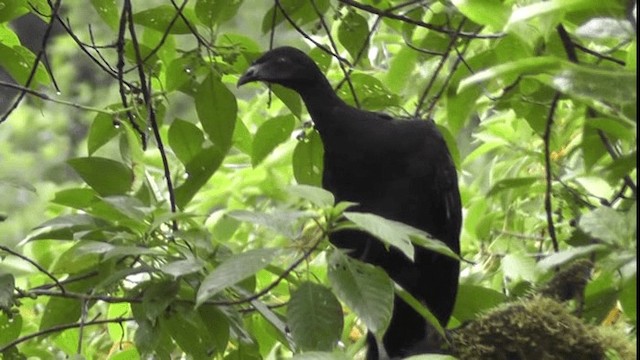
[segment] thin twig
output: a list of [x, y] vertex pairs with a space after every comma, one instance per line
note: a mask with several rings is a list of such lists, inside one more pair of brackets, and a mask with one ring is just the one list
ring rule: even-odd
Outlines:
[[[414, 113], [414, 117], [419, 118], [421, 114], [421, 110], [423, 106], [427, 96], [435, 82], [440, 72], [444, 66], [449, 57], [449, 55], [454, 47], [458, 37], [456, 34], [452, 35], [450, 40], [445, 51], [445, 55], [442, 56], [435, 69], [425, 88], [422, 93], [418, 102]], [[458, 26], [458, 31], [462, 28], [465, 22], [463, 19]]]
[[285, 18], [295, 30], [299, 33], [306, 39], [322, 50], [334, 57], [340, 61], [345, 63], [351, 66], [350, 62], [346, 59], [335, 53], [329, 49], [325, 46], [321, 44], [316, 41], [301, 28], [297, 25], [293, 19], [287, 14], [284, 8], [281, 4], [279, 0], [275, 0], [276, 5]]
[[547, 117], [545, 129], [543, 136], [544, 148], [545, 170], [546, 189], [545, 192], [544, 204], [546, 215], [548, 232], [552, 242], [553, 248], [555, 252], [559, 252], [559, 246], [557, 238], [553, 219], [552, 196], [552, 180], [553, 178], [551, 166], [550, 145], [550, 140], [555, 111], [560, 97], [560, 93], [556, 92], [553, 98]]
[[41, 266], [38, 263], [31, 259], [5, 246], [0, 245], [0, 250], [4, 251], [25, 261], [32, 265], [36, 268], [42, 273], [54, 281], [56, 288], [57, 286], [64, 295], [66, 291], [64, 287], [56, 277]]
[[580, 44], [574, 42], [573, 45], [578, 49], [590, 55], [594, 56], [600, 60], [606, 60], [623, 66], [626, 64], [625, 61], [616, 58], [605, 54], [600, 53], [594, 50], [592, 50]]
[[366, 12], [378, 15], [387, 18], [398, 20], [438, 32], [450, 35], [456, 34], [456, 36], [460, 37], [482, 39], [492, 39], [504, 37], [504, 33], [490, 34], [485, 34], [481, 35], [472, 33], [463, 32], [459, 32], [455, 30], [441, 28], [437, 26], [430, 24], [404, 16], [396, 14], [387, 10], [382, 10], [372, 6], [363, 4], [353, 0], [337, 0], [341, 3], [348, 5]]
[[[131, 0], [124, 0], [124, 8], [128, 15], [129, 34], [130, 34], [133, 47], [135, 53], [141, 89], [147, 110], [147, 114], [162, 161], [164, 174], [168, 193], [171, 213], [177, 213], [177, 208], [175, 196], [168, 159], [166, 155], [166, 151], [162, 140], [151, 93], [152, 89], [151, 84], [147, 84], [147, 80], [144, 68], [144, 63], [142, 58], [133, 20], [133, 11], [131, 5]], [[172, 229], [177, 232], [178, 226], [177, 220], [172, 219]]]
[[[316, 14], [326, 34], [331, 45], [332, 49], [334, 53], [339, 54], [339, 50], [333, 37], [330, 29], [326, 23], [322, 14], [314, 0], [310, 0]], [[345, 67], [344, 63], [338, 60], [338, 64], [346, 80], [356, 107], [360, 109], [360, 103], [357, 96], [356, 92], [350, 77], [349, 73]]]
[[167, 26], [167, 27], [163, 33], [161, 38], [159, 42], [142, 60], [142, 62], [129, 69], [125, 70], [125, 74], [135, 69], [136, 66], [141, 66], [145, 63], [154, 55], [158, 52], [163, 45], [170, 34], [170, 31], [173, 27], [178, 19], [182, 16], [182, 12], [184, 8], [188, 2], [188, 0], [184, 0], [181, 6], [176, 9], [176, 13]]
[[99, 320], [94, 320], [83, 324], [79, 323], [64, 324], [53, 326], [47, 329], [41, 330], [36, 332], [16, 339], [6, 344], [0, 348], [0, 353], [1, 353], [15, 346], [32, 339], [45, 335], [60, 332], [69, 329], [77, 328], [83, 326], [88, 326], [105, 324], [112, 323], [120, 323], [124, 322], [135, 321], [135, 318], [124, 318], [119, 318]]
[[56, 99], [44, 93], [36, 91], [27, 87], [12, 83], [3, 81], [0, 81], [0, 86], [14, 89], [30, 95], [35, 96], [44, 100], [76, 108], [82, 110], [100, 113], [112, 115], [117, 113], [120, 111], [113, 111], [101, 109], [75, 103], [63, 100]]
[[[49, 3], [51, 10], [51, 15], [50, 20], [45, 30], [41, 43], [42, 47], [36, 56], [32, 65], [30, 72], [24, 85], [25, 88], [29, 88], [35, 77], [41, 59], [46, 51], [46, 47], [48, 43], [54, 23], [61, 6], [61, 0], [57, 0], [54, 4]], [[27, 93], [25, 91], [21, 91], [10, 107], [0, 118], [0, 125], [4, 122], [19, 105]]]

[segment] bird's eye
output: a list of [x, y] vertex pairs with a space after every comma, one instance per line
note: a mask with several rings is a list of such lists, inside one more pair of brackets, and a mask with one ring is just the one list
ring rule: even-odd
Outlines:
[[279, 63], [286, 63], [287, 61], [288, 60], [284, 57], [280, 57], [275, 60]]

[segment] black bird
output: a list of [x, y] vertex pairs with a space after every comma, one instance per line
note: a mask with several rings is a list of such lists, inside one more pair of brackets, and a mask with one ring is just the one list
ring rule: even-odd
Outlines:
[[[388, 115], [358, 109], [348, 105], [338, 97], [325, 76], [312, 59], [300, 50], [290, 47], [280, 47], [265, 53], [253, 63], [238, 81], [238, 86], [255, 81], [279, 84], [299, 93], [321, 137], [324, 147], [323, 187], [333, 193], [337, 201], [348, 201], [358, 203], [357, 210], [372, 213], [422, 229], [445, 243], [459, 255], [459, 237], [461, 225], [461, 204], [456, 171], [444, 139], [432, 121], [395, 119]], [[459, 262], [417, 246], [413, 262], [394, 247], [388, 251], [381, 242], [368, 234], [356, 231], [342, 231], [331, 234], [330, 241], [339, 248], [348, 249], [350, 256], [383, 268], [393, 280], [426, 305], [444, 327], [448, 321], [455, 301], [459, 272]], [[432, 350], [427, 340], [429, 329], [426, 320], [396, 295], [391, 323], [382, 340], [388, 357], [397, 358]], [[369, 333], [367, 359], [375, 360], [380, 358], [375, 339]]]

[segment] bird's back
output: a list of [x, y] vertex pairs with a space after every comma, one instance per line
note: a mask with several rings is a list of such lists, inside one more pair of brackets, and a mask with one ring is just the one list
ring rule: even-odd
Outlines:
[[[459, 252], [459, 236], [461, 224], [461, 207], [455, 168], [443, 138], [433, 122], [421, 120], [405, 120], [393, 119], [373, 113], [357, 110], [356, 117], [351, 110], [334, 120], [344, 122], [329, 131], [321, 132], [325, 146], [323, 186], [334, 194], [338, 201], [358, 202], [357, 211], [369, 212], [419, 228], [445, 243], [455, 252]], [[416, 247], [416, 256], [414, 264], [396, 249], [387, 250], [381, 242], [364, 233], [352, 231], [334, 233], [330, 238], [336, 246], [352, 250], [351, 255], [364, 261], [383, 267], [392, 278], [407, 290], [425, 302], [444, 325], [450, 316], [455, 298], [459, 267], [458, 262], [433, 253], [421, 247]]]

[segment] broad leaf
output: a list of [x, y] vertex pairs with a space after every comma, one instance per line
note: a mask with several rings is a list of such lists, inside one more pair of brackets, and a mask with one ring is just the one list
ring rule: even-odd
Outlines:
[[502, 293], [493, 289], [475, 285], [465, 284], [460, 284], [458, 290], [456, 301], [453, 312], [453, 317], [462, 323], [466, 321], [472, 320], [482, 313], [506, 301], [507, 297]]
[[287, 189], [290, 194], [294, 195], [309, 201], [318, 207], [322, 208], [334, 205], [335, 199], [332, 193], [319, 187], [312, 186], [308, 185], [292, 185]]
[[400, 222], [390, 220], [374, 214], [367, 213], [345, 212], [344, 216], [355, 224], [361, 229], [378, 238], [388, 244], [395, 247], [404, 253], [409, 259], [413, 260], [414, 254], [414, 249], [411, 240], [411, 236], [419, 234], [420, 231]]
[[628, 218], [626, 214], [608, 207], [600, 207], [582, 216], [579, 221], [579, 227], [586, 233], [601, 241], [611, 244], [616, 244], [622, 246], [630, 243], [636, 239], [636, 228], [635, 213], [632, 219]]
[[204, 141], [204, 136], [201, 130], [193, 123], [179, 119], [176, 119], [171, 125], [168, 132], [169, 142], [173, 151], [183, 164], [186, 165], [202, 150]]
[[197, 259], [193, 258], [188, 259], [175, 261], [161, 267], [161, 271], [172, 276], [176, 278], [185, 275], [200, 271], [204, 266], [203, 262]]
[[[90, 156], [116, 136], [119, 132], [114, 116], [106, 113], [98, 113], [91, 124], [89, 131], [87, 142], [87, 151]], [[117, 108], [117, 105], [112, 105], [106, 108], [109, 110], [113, 110]]]
[[93, 7], [99, 15], [102, 20], [112, 29], [117, 29], [119, 24], [120, 14], [116, 0], [90, 0]]
[[256, 166], [261, 162], [281, 143], [289, 139], [295, 124], [295, 119], [293, 115], [283, 115], [268, 120], [259, 127], [253, 140], [252, 147], [252, 166]]
[[392, 312], [394, 295], [394, 284], [385, 271], [378, 267], [349, 258], [339, 251], [334, 251], [329, 258], [329, 264], [328, 277], [333, 290], [360, 318], [365, 324], [369, 330], [379, 335], [383, 333], [390, 321]]
[[[9, 47], [0, 42], [0, 68], [2, 68], [17, 82], [22, 85], [25, 85], [31, 73], [34, 62], [35, 64], [36, 57], [30, 50], [25, 47], [18, 45], [11, 47]], [[40, 62], [36, 68], [36, 71], [30, 84], [31, 88], [37, 85], [48, 85], [50, 82], [50, 78], [43, 64]]]
[[303, 350], [330, 350], [336, 346], [343, 329], [343, 318], [342, 309], [338, 301], [330, 290], [320, 285], [309, 282], [304, 282], [291, 296], [287, 310], [287, 323], [292, 336], [296, 344]]
[[198, 306], [219, 292], [230, 286], [235, 284], [253, 275], [271, 263], [280, 252], [280, 249], [274, 248], [264, 248], [260, 249], [250, 250], [230, 257], [222, 263], [204, 278], [198, 290], [196, 301]]
[[[188, 25], [184, 21], [177, 12], [175, 7], [171, 5], [162, 5], [160, 6], [141, 11], [133, 15], [133, 19], [135, 23], [162, 32], [162, 33], [167, 32], [171, 34], [187, 34], [191, 32]], [[195, 18], [195, 12], [187, 6], [183, 11], [184, 16], [191, 21]]]
[[68, 160], [68, 163], [84, 181], [102, 196], [117, 195], [124, 194], [131, 189], [133, 181], [133, 172], [128, 167], [121, 163], [110, 159], [98, 157], [82, 157]]
[[299, 184], [317, 186], [321, 186], [321, 182], [323, 169], [323, 160], [324, 150], [322, 142], [319, 135], [316, 131], [311, 131], [305, 138], [298, 141], [293, 153], [293, 157], [292, 161], [294, 177]]
[[185, 165], [187, 174], [187, 178], [184, 183], [179, 186], [175, 189], [176, 203], [180, 208], [184, 208], [221, 165], [225, 154], [215, 146], [211, 147], [205, 148], [198, 153]]
[[202, 23], [204, 25], [210, 28], [231, 19], [236, 13], [242, 2], [241, 0], [197, 0], [195, 7], [195, 11], [198, 18]]
[[545, 258], [538, 263], [538, 265], [544, 272], [554, 267], [559, 266], [577, 258], [583, 257], [588, 255], [594, 252], [599, 251], [606, 250], [608, 246], [601, 244], [594, 244], [590, 245], [573, 248], [555, 253]]
[[369, 31], [367, 20], [362, 16], [353, 11], [349, 11], [342, 19], [338, 28], [338, 38], [340, 42], [347, 50], [354, 60], [362, 57], [367, 58]]
[[204, 130], [210, 139], [216, 146], [225, 151], [231, 147], [233, 134], [237, 115], [237, 104], [235, 96], [231, 93], [218, 77], [210, 73], [198, 87], [195, 97], [196, 112]]

